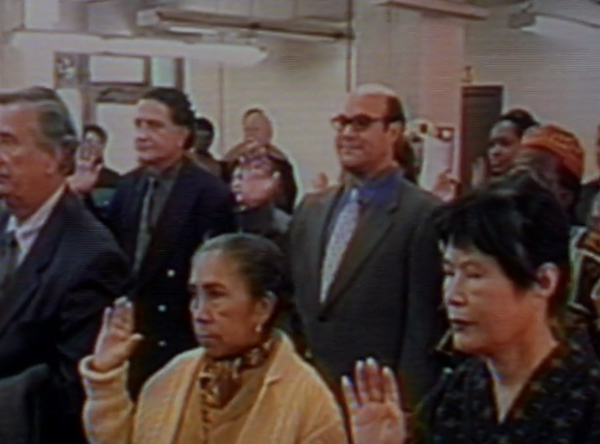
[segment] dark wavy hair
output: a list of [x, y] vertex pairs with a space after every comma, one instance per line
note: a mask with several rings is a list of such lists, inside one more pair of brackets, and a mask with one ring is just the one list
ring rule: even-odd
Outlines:
[[560, 270], [560, 278], [557, 290], [549, 305], [549, 314], [554, 318], [561, 318], [566, 308], [570, 273], [570, 261], [569, 250], [570, 228], [569, 217], [553, 193], [526, 173], [492, 181], [484, 187], [474, 190], [469, 194], [439, 208], [435, 219], [441, 242], [445, 245], [452, 245], [462, 249], [474, 248], [496, 260], [505, 274], [518, 288], [527, 289], [536, 283], [539, 267], [547, 263], [555, 264]]
[[192, 147], [195, 139], [196, 117], [192, 104], [188, 96], [182, 91], [176, 88], [168, 87], [156, 87], [146, 92], [141, 98], [143, 100], [153, 100], [163, 104], [170, 110], [171, 118], [173, 123], [189, 130], [189, 134], [184, 145], [184, 149], [188, 149]]
[[498, 119], [498, 123], [506, 121], [512, 123], [519, 138], [522, 138], [525, 132], [530, 128], [539, 126], [540, 124], [529, 111], [521, 108], [516, 108], [509, 111], [504, 114]]

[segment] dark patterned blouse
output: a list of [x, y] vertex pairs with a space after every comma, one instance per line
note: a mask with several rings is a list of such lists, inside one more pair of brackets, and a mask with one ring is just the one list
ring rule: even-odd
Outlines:
[[432, 393], [424, 402], [418, 416], [419, 420], [413, 442], [421, 444], [569, 444], [600, 444], [600, 364], [587, 347], [579, 341], [561, 345], [544, 361], [533, 375], [502, 422], [498, 424], [491, 377], [486, 366], [480, 359], [471, 358], [451, 373], [446, 374]]

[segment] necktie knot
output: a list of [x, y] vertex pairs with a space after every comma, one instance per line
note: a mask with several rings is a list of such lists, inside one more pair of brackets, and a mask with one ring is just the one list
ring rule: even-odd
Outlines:
[[18, 246], [18, 242], [14, 231], [10, 231], [3, 234], [0, 238], [0, 248], [3, 255], [10, 250], [15, 250]]

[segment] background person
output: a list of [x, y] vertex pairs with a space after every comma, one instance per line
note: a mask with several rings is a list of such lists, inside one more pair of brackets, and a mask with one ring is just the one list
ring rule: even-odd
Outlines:
[[[189, 299], [188, 284], [191, 259], [197, 247], [208, 237], [235, 230], [232, 195], [224, 182], [195, 164], [185, 153], [192, 147], [195, 124], [195, 115], [188, 96], [178, 89], [159, 87], [150, 90], [138, 101], [135, 120], [135, 146], [139, 167], [125, 175], [121, 180], [109, 207], [107, 222], [130, 261], [134, 276], [129, 294], [136, 305], [136, 324], [144, 338], [131, 361], [129, 382], [132, 394], [136, 395], [146, 379], [178, 354], [196, 346], [189, 319], [188, 303]], [[91, 167], [79, 172], [72, 178], [71, 187], [82, 193], [89, 193], [98, 179], [98, 169]]]
[[267, 115], [265, 111], [259, 108], [251, 108], [244, 113], [242, 121], [244, 140], [229, 150], [225, 155], [223, 159], [226, 166], [226, 172], [227, 180], [230, 181], [232, 172], [235, 165], [236, 160], [243, 156], [250, 154], [258, 150], [265, 150], [270, 154], [282, 160], [281, 167], [281, 187], [278, 193], [276, 202], [278, 207], [287, 213], [292, 214], [294, 210], [297, 194], [297, 186], [295, 177], [294, 168], [288, 155], [278, 148], [272, 143], [273, 135], [273, 126], [271, 120]]
[[441, 266], [436, 236], [430, 218], [438, 202], [433, 196], [407, 181], [403, 176], [394, 157], [394, 149], [404, 130], [404, 112], [398, 96], [390, 89], [380, 85], [362, 85], [348, 96], [341, 113], [331, 121], [335, 130], [335, 146], [344, 177], [343, 183], [324, 192], [307, 195], [296, 211], [292, 219], [290, 257], [296, 289], [295, 298], [306, 329], [309, 348], [316, 364], [334, 389], [338, 390], [341, 376], [350, 372], [358, 359], [374, 356], [394, 369], [410, 388], [410, 399], [415, 401], [436, 381], [442, 364], [433, 350], [443, 331], [443, 321], [438, 308], [441, 302]]

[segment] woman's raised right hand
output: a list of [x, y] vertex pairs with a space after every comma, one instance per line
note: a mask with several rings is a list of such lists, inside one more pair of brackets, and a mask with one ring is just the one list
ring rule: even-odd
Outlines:
[[355, 370], [355, 378], [354, 382], [345, 376], [342, 380], [342, 386], [344, 398], [350, 421], [352, 440], [353, 444], [404, 444], [407, 438], [406, 421], [401, 406], [397, 383], [390, 368], [382, 368], [374, 359], [369, 359], [366, 363], [361, 361], [357, 363]]
[[133, 304], [127, 298], [123, 297], [114, 302], [114, 307], [107, 307], [104, 312], [101, 330], [96, 342], [92, 362], [93, 369], [99, 372], [107, 372], [123, 366], [128, 360], [139, 343], [143, 339], [142, 335], [134, 332]]

